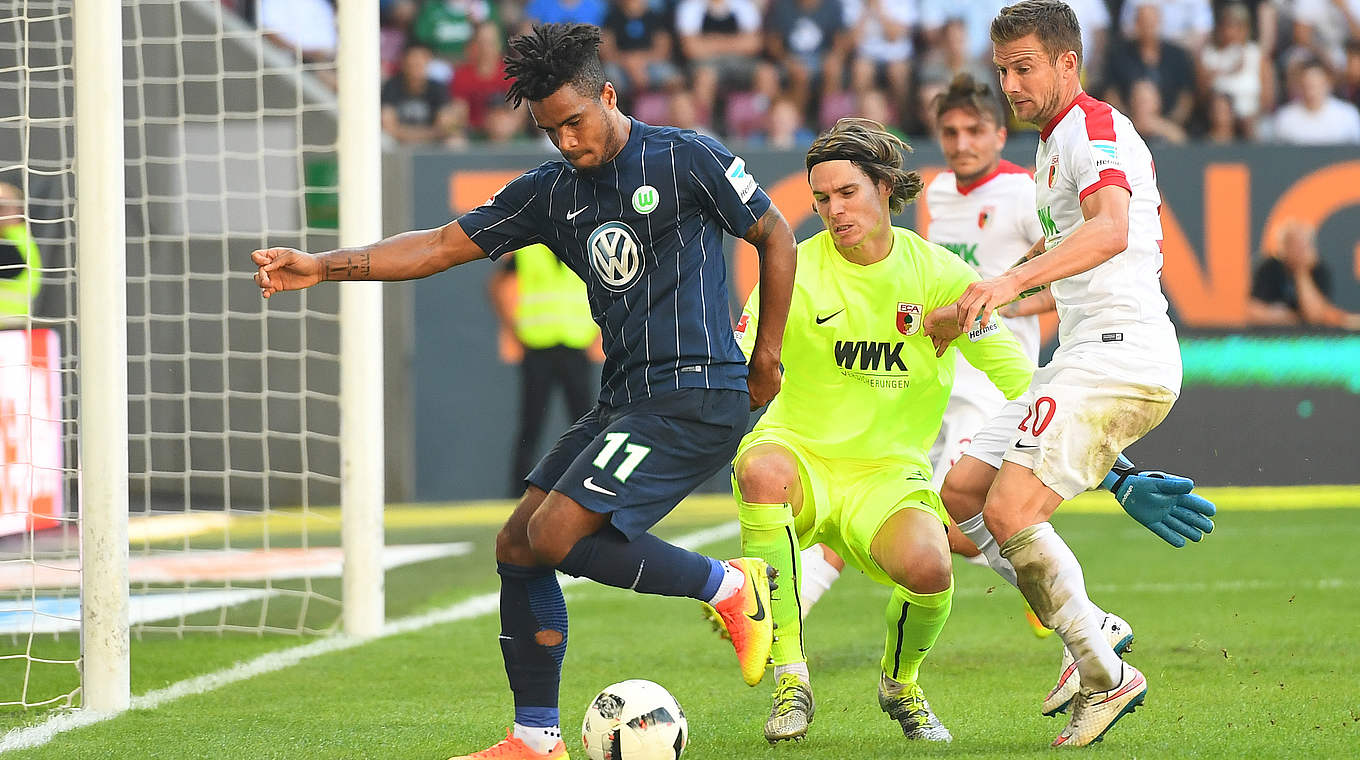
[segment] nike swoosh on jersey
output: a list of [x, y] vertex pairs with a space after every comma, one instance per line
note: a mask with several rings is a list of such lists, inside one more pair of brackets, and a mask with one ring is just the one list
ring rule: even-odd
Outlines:
[[816, 316], [815, 319], [816, 324], [820, 325], [828, 321], [841, 313], [845, 310], [843, 306], [843, 308], [831, 314], [824, 317]]
[[1018, 449], [1035, 449], [1040, 447], [1037, 445], [1025, 445], [1018, 442], [1013, 446]]
[[617, 493], [609, 490], [597, 485], [593, 482], [593, 477], [588, 477], [583, 482], [584, 487], [589, 490], [611, 496], [617, 496]]
[[573, 220], [575, 217], [582, 213], [590, 207], [587, 206], [566, 214], [566, 219], [569, 221]]

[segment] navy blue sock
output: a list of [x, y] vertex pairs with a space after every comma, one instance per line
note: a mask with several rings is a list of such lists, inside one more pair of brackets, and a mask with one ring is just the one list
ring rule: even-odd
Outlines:
[[574, 545], [558, 567], [562, 572], [575, 576], [582, 576], [610, 586], [633, 589], [641, 593], [700, 599], [707, 599], [715, 593], [723, 573], [721, 564], [712, 558], [674, 546], [650, 534], [644, 534], [631, 541], [616, 529], [608, 525], [599, 531], [581, 539]]
[[501, 578], [500, 608], [501, 620], [500, 642], [507, 674], [514, 697], [516, 723], [525, 726], [547, 727], [559, 725], [558, 698], [561, 670], [567, 644], [567, 612], [564, 599], [554, 571], [550, 568], [518, 566], [499, 562], [496, 569]]

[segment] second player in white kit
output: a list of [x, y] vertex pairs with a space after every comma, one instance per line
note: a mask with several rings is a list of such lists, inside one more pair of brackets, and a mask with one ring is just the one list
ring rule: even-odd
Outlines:
[[[971, 182], [962, 182], [954, 171], [940, 172], [927, 187], [926, 197], [931, 219], [922, 232], [928, 239], [951, 250], [987, 279], [1004, 273], [1044, 235], [1034, 210], [1035, 185], [1027, 170], [1003, 159], [992, 172]], [[970, 446], [976, 433], [1000, 413], [1007, 400], [988, 378], [960, 357], [956, 357], [955, 382], [936, 446], [930, 454], [934, 470], [933, 485], [938, 489], [949, 469]], [[1040, 347], [1040, 331], [1037, 315], [1009, 318], [1005, 322], [1036, 366]]]

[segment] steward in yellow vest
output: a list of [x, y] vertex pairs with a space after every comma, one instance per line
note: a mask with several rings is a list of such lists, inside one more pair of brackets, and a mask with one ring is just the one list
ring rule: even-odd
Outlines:
[[555, 388], [561, 388], [569, 418], [574, 422], [593, 407], [595, 362], [599, 360], [599, 330], [591, 315], [585, 284], [544, 245], [532, 245], [503, 258], [504, 266], [494, 274], [488, 288], [500, 322], [500, 353], [503, 360], [520, 364], [521, 383], [519, 425], [512, 447], [513, 455], [508, 496], [516, 499], [524, 493], [524, 478], [535, 464], [537, 446]]
[[22, 193], [12, 185], [0, 182], [0, 327], [24, 327], [41, 284], [41, 258], [39, 249], [25, 222]]

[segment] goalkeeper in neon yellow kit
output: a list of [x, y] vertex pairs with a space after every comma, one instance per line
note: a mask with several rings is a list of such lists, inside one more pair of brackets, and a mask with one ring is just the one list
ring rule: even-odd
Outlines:
[[[890, 219], [921, 191], [920, 175], [902, 169], [905, 145], [874, 121], [844, 118], [814, 143], [807, 156], [810, 184], [825, 230], [799, 245], [797, 275], [784, 346], [782, 392], [742, 443], [734, 462], [734, 492], [740, 506], [743, 550], [798, 578], [799, 548], [823, 542], [872, 578], [893, 589], [885, 613], [887, 637], [879, 686], [879, 704], [912, 738], [947, 742], [952, 736], [933, 713], [917, 682], [918, 668], [939, 635], [951, 608], [952, 576], [944, 506], [930, 485], [929, 453], [953, 385], [954, 358], [939, 359], [923, 325], [925, 315], [952, 302], [978, 275], [957, 256], [905, 229], [892, 227]], [[815, 710], [801, 637], [796, 579], [771, 604], [779, 638], [771, 652], [777, 679], [775, 703], [764, 733], [769, 741], [802, 738]], [[1035, 367], [1006, 327], [996, 320], [954, 343], [969, 362], [982, 370], [1009, 399], [1025, 391]], [[738, 340], [746, 350], [754, 337], [759, 304], [753, 294], [738, 325]]]

